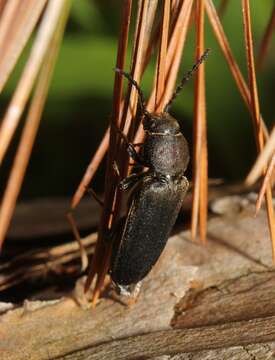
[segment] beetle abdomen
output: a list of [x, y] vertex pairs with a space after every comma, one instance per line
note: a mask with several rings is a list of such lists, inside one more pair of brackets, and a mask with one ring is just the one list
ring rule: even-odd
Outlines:
[[110, 271], [112, 280], [119, 285], [128, 285], [137, 283], [145, 277], [157, 261], [164, 248], [172, 228], [175, 222], [188, 186], [187, 178], [183, 177], [162, 181], [158, 178], [148, 174], [143, 180], [138, 190], [134, 192], [129, 211], [124, 227], [118, 247], [114, 252], [114, 256], [111, 262], [111, 267]]

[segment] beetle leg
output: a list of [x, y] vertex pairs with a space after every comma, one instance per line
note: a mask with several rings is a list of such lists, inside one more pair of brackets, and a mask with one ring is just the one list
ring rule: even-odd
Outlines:
[[98, 202], [99, 205], [103, 207], [104, 206], [104, 202], [103, 202], [92, 188], [88, 187], [87, 186], [86, 191], [87, 193]]
[[128, 143], [127, 146], [127, 151], [130, 157], [137, 163], [141, 165], [142, 165], [146, 166], [145, 165], [144, 161], [142, 157], [139, 153], [137, 153], [134, 147], [134, 144]]
[[127, 151], [130, 157], [139, 164], [144, 165], [144, 161], [141, 155], [135, 150], [135, 146], [142, 146], [142, 144], [141, 143], [133, 144], [128, 141], [127, 137], [116, 125], [112, 124], [112, 125], [115, 130], [123, 140], [125, 143], [127, 147]]
[[[104, 202], [103, 202], [92, 188], [88, 188], [87, 186], [86, 191], [92, 198], [96, 200], [98, 204], [102, 207], [104, 207]], [[110, 208], [109, 210], [112, 215], [113, 213], [113, 212]]]
[[120, 189], [124, 191], [129, 189], [129, 188], [133, 186], [145, 176], [146, 172], [143, 172], [139, 173], [134, 173], [132, 174], [120, 181], [119, 186]]
[[144, 143], [137, 143], [131, 144], [133, 143], [128, 143], [127, 146], [127, 151], [130, 157], [139, 165], [143, 166], [147, 166], [145, 163], [145, 162], [142, 155], [135, 150], [135, 147], [140, 147], [142, 150], [144, 146]]

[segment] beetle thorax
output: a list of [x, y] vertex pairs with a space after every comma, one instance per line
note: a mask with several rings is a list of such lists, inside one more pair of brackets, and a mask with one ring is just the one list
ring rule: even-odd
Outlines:
[[143, 127], [146, 132], [150, 134], [169, 135], [175, 135], [179, 133], [180, 133], [180, 127], [177, 120], [167, 113], [153, 113], [151, 114], [146, 114], [143, 121]]
[[189, 154], [188, 145], [186, 140], [180, 131], [178, 121], [168, 114], [164, 113], [165, 114], [152, 114], [151, 116], [144, 119], [143, 124], [146, 133], [146, 137], [144, 145], [144, 155], [145, 161], [149, 168], [153, 170], [156, 173], [163, 175], [171, 175], [169, 176], [183, 175], [189, 162]]

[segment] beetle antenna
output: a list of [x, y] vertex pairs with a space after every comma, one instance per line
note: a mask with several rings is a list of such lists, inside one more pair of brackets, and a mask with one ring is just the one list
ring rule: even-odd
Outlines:
[[128, 80], [136, 89], [138, 93], [140, 105], [141, 106], [142, 114], [145, 115], [149, 114], [147, 110], [146, 109], [146, 105], [144, 95], [141, 89], [137, 83], [129, 73], [127, 73], [122, 70], [118, 68], [114, 68], [114, 71], [125, 76]]
[[189, 70], [183, 78], [180, 83], [177, 87], [171, 98], [167, 104], [164, 108], [164, 112], [168, 112], [172, 104], [176, 97], [177, 97], [187, 81], [191, 78], [198, 69], [201, 64], [205, 61], [209, 54], [210, 50], [211, 49], [206, 49], [204, 53], [203, 54], [193, 66], [191, 70]]

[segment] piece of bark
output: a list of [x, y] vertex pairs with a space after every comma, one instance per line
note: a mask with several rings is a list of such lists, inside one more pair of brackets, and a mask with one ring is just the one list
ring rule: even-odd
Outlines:
[[[262, 211], [257, 219], [253, 219], [254, 208], [248, 209], [240, 213], [210, 220], [208, 230], [208, 245], [204, 247], [190, 240], [190, 232], [184, 232], [170, 239], [165, 250], [157, 264], [143, 283], [140, 296], [136, 304], [128, 308], [110, 298], [103, 298], [95, 309], [82, 309], [70, 296], [55, 303], [42, 303], [42, 307], [32, 310], [33, 302], [0, 316], [0, 347], [3, 358], [8, 360], [41, 359], [130, 359], [153, 358], [157, 356], [197, 352], [219, 348], [223, 349], [234, 346], [271, 342], [275, 341], [274, 293], [272, 287], [274, 276], [266, 216]], [[194, 289], [197, 295], [190, 303], [190, 307], [181, 307], [185, 300]], [[260, 304], [263, 299], [263, 306], [255, 309], [251, 304]], [[213, 311], [209, 314], [210, 300], [213, 300]], [[242, 309], [234, 310], [234, 301], [237, 309], [242, 301]], [[230, 306], [226, 316], [219, 315], [226, 312], [226, 306]], [[183, 329], [173, 329], [172, 325], [176, 327], [191, 327]], [[188, 312], [193, 312], [194, 322]]]

